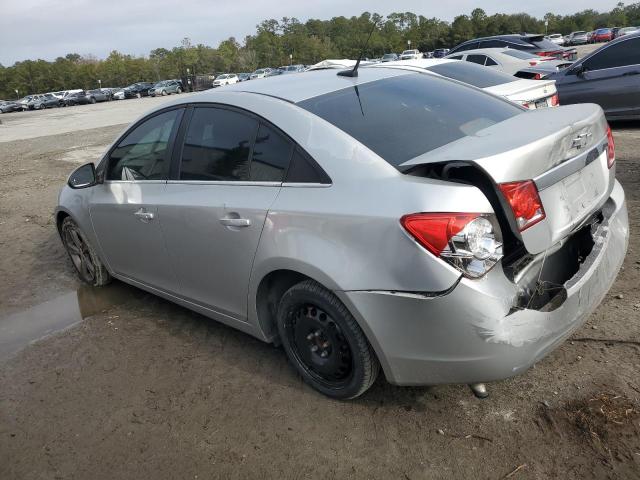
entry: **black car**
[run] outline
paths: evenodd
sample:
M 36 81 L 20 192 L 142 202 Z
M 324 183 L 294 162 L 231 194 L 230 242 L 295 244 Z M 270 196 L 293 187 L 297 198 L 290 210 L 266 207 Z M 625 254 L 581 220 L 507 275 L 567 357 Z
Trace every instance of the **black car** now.
M 555 80 L 561 104 L 596 103 L 602 107 L 609 120 L 635 119 L 640 118 L 640 34 L 633 34 L 620 37 L 606 44 L 599 49 L 580 60 L 567 69 L 548 75 L 545 79 Z
M 529 52 L 541 56 L 548 56 L 555 57 L 559 59 L 576 59 L 577 53 L 575 49 L 566 49 L 561 47 L 547 39 L 543 35 L 533 34 L 512 34 L 510 35 L 500 35 L 489 37 L 478 38 L 464 42 L 451 50 L 449 54 L 455 53 L 463 51 L 484 48 L 512 48 Z
M 0 113 L 7 113 L 16 111 L 20 111 L 23 109 L 22 105 L 18 104 L 17 102 L 9 101 L 0 101 Z
M 154 87 L 154 83 L 146 82 L 139 82 L 129 86 L 124 89 L 124 94 L 125 98 L 139 98 L 143 96 L 149 96 L 149 90 Z
M 70 93 L 63 98 L 64 106 L 84 105 L 87 104 L 92 103 L 89 97 L 85 91 L 76 92 Z

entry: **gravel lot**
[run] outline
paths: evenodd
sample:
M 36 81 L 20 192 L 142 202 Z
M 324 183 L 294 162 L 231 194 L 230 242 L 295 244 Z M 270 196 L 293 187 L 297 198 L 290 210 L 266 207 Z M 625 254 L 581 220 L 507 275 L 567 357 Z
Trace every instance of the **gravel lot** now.
M 380 379 L 363 397 L 351 402 L 332 401 L 307 388 L 288 365 L 282 351 L 132 287 L 117 283 L 100 291 L 80 286 L 57 236 L 52 216 L 58 190 L 73 167 L 96 158 L 128 123 L 165 98 L 145 99 L 1 116 L 0 139 L 0 347 L 13 348 L 2 343 L 7 319 L 21 318 L 28 338 L 44 324 L 86 319 L 0 359 L 0 479 L 225 478 L 398 478 L 402 479 L 501 478 L 526 479 L 640 478 L 640 247 L 637 236 L 640 228 L 640 123 L 613 125 L 617 148 L 617 175 L 627 192 L 632 238 L 624 268 L 610 293 L 584 327 L 556 351 L 522 376 L 489 385 L 491 396 L 486 400 L 475 400 L 467 387 L 397 388 Z

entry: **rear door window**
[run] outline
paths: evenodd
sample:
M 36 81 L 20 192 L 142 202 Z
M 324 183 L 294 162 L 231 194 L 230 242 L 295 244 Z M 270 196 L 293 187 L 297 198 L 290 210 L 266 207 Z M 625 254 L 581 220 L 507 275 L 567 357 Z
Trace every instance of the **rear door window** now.
M 467 55 L 466 60 L 468 62 L 479 64 L 484 66 L 487 57 L 485 55 L 469 54 L 471 55 Z
M 490 57 L 486 56 L 485 66 L 493 66 L 498 65 L 498 63 Z
M 521 109 L 506 101 L 454 82 L 429 74 L 411 73 L 360 84 L 302 101 L 298 105 L 333 124 L 376 153 L 392 165 L 397 167 L 411 159 L 521 113 Z M 452 65 L 459 62 L 448 62 Z
M 219 108 L 195 108 L 186 133 L 180 163 L 180 180 L 217 181 L 247 181 L 250 177 L 250 168 L 249 163 L 251 148 L 255 139 L 258 127 L 258 121 L 252 117 L 236 111 Z
M 290 161 L 293 147 L 293 143 L 272 127 L 262 123 L 259 128 L 254 147 L 250 167 L 250 181 L 282 182 Z
M 167 178 L 169 167 L 171 147 L 175 130 L 183 114 L 183 108 L 168 111 L 154 116 L 140 124 L 124 137 L 112 151 L 109 157 L 106 178 L 108 180 L 162 180 Z M 77 96 L 80 94 L 71 94 Z
M 584 67 L 588 70 L 597 70 L 635 65 L 640 65 L 640 38 L 634 38 L 634 39 L 623 41 L 606 47 L 583 63 Z

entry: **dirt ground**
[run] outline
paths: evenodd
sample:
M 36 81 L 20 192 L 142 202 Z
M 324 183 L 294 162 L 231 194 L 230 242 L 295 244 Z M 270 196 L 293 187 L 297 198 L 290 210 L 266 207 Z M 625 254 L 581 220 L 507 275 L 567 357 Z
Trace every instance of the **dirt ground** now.
M 617 144 L 617 174 L 627 193 L 632 236 L 624 267 L 610 293 L 584 327 L 556 351 L 522 376 L 489 385 L 490 398 L 478 400 L 462 385 L 400 389 L 380 379 L 362 398 L 348 402 L 330 401 L 304 385 L 288 364 L 282 351 L 133 287 L 117 284 L 101 292 L 80 289 L 77 296 L 84 321 L 31 344 L 0 362 L 0 479 L 229 478 L 531 479 L 640 478 L 640 202 L 640 122 L 614 125 Z M 124 126 L 116 122 L 130 121 L 158 100 L 77 107 L 77 112 L 64 110 L 5 115 L 0 131 L 0 320 L 74 291 L 80 287 L 57 236 L 52 216 L 58 190 L 73 167 L 96 157 Z M 105 117 L 97 128 L 78 130 L 74 115 L 84 115 L 83 125 L 91 127 L 91 107 Z M 107 108 L 132 109 L 128 114 L 104 115 Z

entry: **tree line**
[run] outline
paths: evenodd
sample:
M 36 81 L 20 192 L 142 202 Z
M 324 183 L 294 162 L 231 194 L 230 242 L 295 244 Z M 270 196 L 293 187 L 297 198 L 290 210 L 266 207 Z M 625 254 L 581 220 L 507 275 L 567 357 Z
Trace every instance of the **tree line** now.
M 153 81 L 169 78 L 184 78 L 188 75 L 221 72 L 250 72 L 260 67 L 285 65 L 291 63 L 312 64 L 327 58 L 356 58 L 375 23 L 368 46 L 363 54 L 368 57 L 378 57 L 386 53 L 403 51 L 411 41 L 411 47 L 426 51 L 452 46 L 474 37 L 521 32 L 566 34 L 578 30 L 588 31 L 603 27 L 640 25 L 640 2 L 627 5 L 620 3 L 608 13 L 589 9 L 570 15 L 557 15 L 550 13 L 539 19 L 525 13 L 488 15 L 480 8 L 476 8 L 468 15 L 458 15 L 451 23 L 409 12 L 393 13 L 385 17 L 367 12 L 348 18 L 340 16 L 327 20 L 311 19 L 303 23 L 295 18 L 270 19 L 261 22 L 253 35 L 247 35 L 242 43 L 232 37 L 221 42 L 216 48 L 202 44 L 193 45 L 188 37 L 172 49 L 156 48 L 146 56 L 134 56 L 113 50 L 105 59 L 71 53 L 51 61 L 39 60 L 24 60 L 7 67 L 0 65 L 0 98 L 14 98 L 28 94 L 77 88 L 118 87 L 141 81 Z

